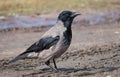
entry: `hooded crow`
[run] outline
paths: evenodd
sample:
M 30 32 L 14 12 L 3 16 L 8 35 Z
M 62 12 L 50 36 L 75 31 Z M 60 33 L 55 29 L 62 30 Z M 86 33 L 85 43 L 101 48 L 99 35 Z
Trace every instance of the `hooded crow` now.
M 45 33 L 40 39 L 40 40 L 31 45 L 27 50 L 16 57 L 8 62 L 8 64 L 14 62 L 15 62 L 21 59 L 26 58 L 29 54 L 34 52 L 40 54 L 38 55 L 43 61 L 44 59 L 45 64 L 54 70 L 57 70 L 57 65 L 56 67 L 55 59 L 61 56 L 69 47 L 71 43 L 72 36 L 72 32 L 71 28 L 73 20 L 76 16 L 80 15 L 79 13 L 66 10 L 67 11 L 62 11 L 59 15 L 56 23 L 55 26 L 54 26 Z M 50 64 L 51 59 L 53 61 L 54 65 L 54 66 L 53 68 Z

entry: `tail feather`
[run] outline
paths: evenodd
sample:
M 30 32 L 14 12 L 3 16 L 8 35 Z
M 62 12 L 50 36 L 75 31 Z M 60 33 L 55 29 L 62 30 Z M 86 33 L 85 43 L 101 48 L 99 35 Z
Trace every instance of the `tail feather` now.
M 18 56 L 11 60 L 6 64 L 9 64 L 15 62 L 21 59 L 25 58 L 30 54 L 28 53 L 23 53 L 19 55 Z

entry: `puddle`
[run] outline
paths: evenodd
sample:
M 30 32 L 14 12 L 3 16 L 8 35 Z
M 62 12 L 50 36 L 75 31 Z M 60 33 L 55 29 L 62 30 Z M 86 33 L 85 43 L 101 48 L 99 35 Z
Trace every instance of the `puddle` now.
M 0 22 L 0 28 L 3 29 L 15 27 L 28 27 L 39 26 L 43 26 L 54 25 L 56 22 L 56 20 L 51 19 L 53 20 L 46 20 L 45 18 L 37 17 L 33 18 L 35 17 L 24 16 L 20 16 L 18 17 L 7 19 L 8 18 L 5 19 L 1 19 Z
M 100 22 L 104 23 L 102 22 L 115 22 L 118 18 L 119 20 L 120 16 L 118 13 L 114 12 L 109 12 L 111 13 L 105 13 L 101 15 L 99 13 L 97 16 L 97 14 L 94 16 L 87 16 L 85 17 L 85 21 L 86 21 L 90 24 L 102 23 Z
M 107 21 L 106 20 L 104 17 L 98 17 L 94 18 L 92 17 L 88 17 L 84 19 L 90 24 L 93 24 L 103 22 Z
M 6 17 L 1 16 L 0 19 L 0 28 L 3 29 L 14 27 L 26 27 L 41 26 L 47 26 L 54 25 L 56 23 L 56 19 L 49 19 L 42 17 L 38 16 L 34 17 L 30 16 L 22 16 L 5 18 Z M 88 15 L 84 17 L 84 20 L 88 22 L 88 24 L 94 24 L 108 21 L 113 22 L 111 21 L 116 21 L 116 19 L 120 18 L 120 15 L 114 12 L 110 12 L 112 13 L 105 13 L 101 15 L 99 13 L 97 16 L 97 14 L 93 16 Z M 80 21 L 83 19 L 78 20 Z

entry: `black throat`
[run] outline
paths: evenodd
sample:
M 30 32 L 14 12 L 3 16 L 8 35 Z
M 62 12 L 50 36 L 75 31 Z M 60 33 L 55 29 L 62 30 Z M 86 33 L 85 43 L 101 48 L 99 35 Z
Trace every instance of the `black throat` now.
M 70 44 L 72 37 L 72 32 L 71 27 L 72 21 L 70 22 L 64 22 L 64 27 L 66 27 L 67 28 L 65 32 L 64 33 L 65 38 L 67 38 L 67 40 Z

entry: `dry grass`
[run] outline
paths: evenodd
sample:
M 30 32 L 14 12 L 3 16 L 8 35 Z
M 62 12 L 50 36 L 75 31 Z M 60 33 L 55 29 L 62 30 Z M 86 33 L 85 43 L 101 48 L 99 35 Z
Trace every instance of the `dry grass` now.
M 72 10 L 74 9 L 80 11 L 78 10 L 91 9 L 98 9 L 103 10 L 116 9 L 120 8 L 120 0 L 0 0 L 0 15 L 8 15 L 21 14 L 25 14 L 40 13 L 49 13 L 58 12 L 65 9 L 72 9 Z

